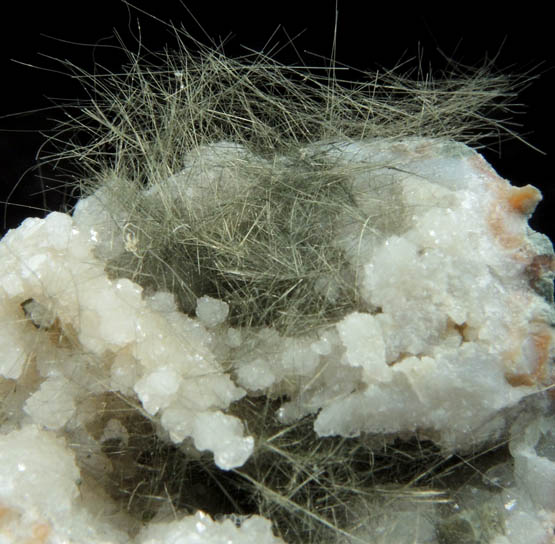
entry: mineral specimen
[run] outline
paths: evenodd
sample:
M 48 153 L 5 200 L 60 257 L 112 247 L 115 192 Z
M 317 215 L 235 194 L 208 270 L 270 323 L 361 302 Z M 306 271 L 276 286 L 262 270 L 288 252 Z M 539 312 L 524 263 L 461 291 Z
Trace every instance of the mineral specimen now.
M 0 372 L 3 395 L 0 446 L 0 534 L 5 542 L 126 542 L 132 539 L 128 517 L 117 510 L 102 488 L 103 475 L 91 482 L 90 474 L 108 474 L 115 469 L 108 443 L 123 451 L 133 438 L 138 417 L 147 422 L 156 438 L 196 459 L 206 450 L 213 452 L 215 464 L 225 471 L 243 466 L 257 452 L 254 425 L 233 408 L 250 398 L 266 398 L 279 403 L 275 415 L 284 427 L 310 415 L 317 437 L 404 437 L 416 434 L 437 444 L 446 455 L 490 444 L 505 436 L 516 408 L 527 399 L 542 398 L 553 383 L 552 245 L 546 237 L 531 230 L 526 222 L 541 197 L 534 187 L 515 188 L 499 177 L 478 153 L 457 142 L 417 138 L 394 141 L 317 143 L 306 147 L 302 153 L 322 157 L 351 176 L 347 183 L 354 202 L 329 218 L 333 236 L 328 249 L 344 255 L 342 278 L 349 278 L 358 294 L 356 306 L 297 335 L 269 324 L 249 326 L 233 321 L 233 302 L 207 295 L 197 297 L 195 316 L 181 312 L 172 293 L 146 288 L 126 277 L 118 277 L 108 263 L 142 250 L 126 210 L 107 210 L 103 188 L 79 202 L 72 216 L 55 212 L 42 219 L 28 219 L 0 242 Z M 552 417 L 524 425 L 522 418 L 513 425 L 511 448 L 516 467 L 503 514 L 508 529 L 491 542 L 521 544 L 517 535 L 527 531 L 529 542 L 547 542 L 555 506 Z M 165 200 L 190 188 L 192 206 L 210 208 L 206 195 L 217 192 L 221 168 L 228 168 L 226 199 L 251 198 L 250 179 L 242 180 L 238 161 L 264 162 L 247 150 L 221 142 L 206 152 L 200 167 L 197 154 L 166 184 Z M 198 513 L 173 522 L 152 521 L 133 542 L 220 542 L 222 538 L 246 542 L 278 542 L 267 522 L 257 516 L 235 524 Z M 340 280 L 333 275 L 321 278 L 321 300 L 331 302 L 342 296 Z M 147 187 L 142 195 L 147 202 L 161 196 Z M 462 521 L 443 521 L 440 535 Z M 353 542 L 366 538 L 359 530 Z

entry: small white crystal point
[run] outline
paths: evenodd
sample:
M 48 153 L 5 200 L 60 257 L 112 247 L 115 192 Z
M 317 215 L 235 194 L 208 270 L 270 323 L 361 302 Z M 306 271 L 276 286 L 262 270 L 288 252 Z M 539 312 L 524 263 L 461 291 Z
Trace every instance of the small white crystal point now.
M 225 302 L 208 296 L 204 296 L 197 299 L 196 315 L 204 325 L 211 328 L 223 323 L 227 319 L 229 312 L 229 305 Z
M 192 434 L 195 446 L 199 450 L 210 450 L 214 452 L 214 461 L 221 469 L 228 470 L 242 466 L 251 455 L 254 447 L 254 439 L 250 436 L 245 437 L 242 423 L 238 418 L 218 412 L 206 413 L 198 415 L 194 421 Z

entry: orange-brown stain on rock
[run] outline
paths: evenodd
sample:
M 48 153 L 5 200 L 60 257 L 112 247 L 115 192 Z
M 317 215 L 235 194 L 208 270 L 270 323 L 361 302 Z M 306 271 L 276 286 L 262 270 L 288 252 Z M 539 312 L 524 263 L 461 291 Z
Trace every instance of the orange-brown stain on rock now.
M 532 339 L 535 351 L 537 355 L 537 359 L 534 371 L 530 373 L 506 373 L 505 377 L 508 383 L 513 387 L 524 386 L 534 386 L 542 383 L 545 384 L 548 378 L 549 349 L 551 342 L 551 335 L 547 332 L 532 335 Z
M 522 246 L 525 240 L 524 232 L 512 231 L 507 223 L 508 214 L 515 213 L 527 216 L 532 213 L 542 198 L 540 191 L 536 188 L 530 185 L 523 187 L 516 187 L 512 186 L 497 174 L 480 155 L 469 158 L 471 166 L 481 174 L 491 185 L 491 191 L 496 197 L 492 205 L 487 218 L 488 223 L 493 236 L 505 249 L 516 249 Z
M 51 526 L 46 523 L 33 523 L 31 527 L 27 526 L 22 526 L 22 517 L 21 513 L 3 505 L 0 502 L 0 528 L 9 524 L 15 521 L 16 525 L 19 529 L 31 529 L 31 535 L 23 540 L 22 540 L 21 544 L 46 544 L 51 533 Z
M 488 216 L 488 222 L 490 230 L 495 238 L 500 244 L 500 245 L 506 249 L 516 249 L 522 246 L 524 241 L 524 238 L 522 234 L 511 233 L 506 227 L 505 216 L 507 212 L 497 205 L 493 206 Z
M 521 188 L 517 187 L 510 187 L 508 191 L 508 202 L 511 209 L 522 214 L 527 215 L 531 214 L 535 209 L 537 205 L 542 199 L 540 191 L 536 188 L 530 185 L 527 185 Z
M 51 528 L 49 525 L 42 523 L 37 523 L 33 525 L 32 532 L 32 536 L 25 541 L 25 544 L 45 544 L 50 534 Z
M 524 232 L 511 232 L 506 222 L 510 213 L 517 213 L 521 215 L 527 216 L 531 214 L 541 200 L 541 194 L 539 190 L 530 185 L 521 188 L 511 186 L 503 183 L 496 183 L 495 190 L 497 198 L 488 216 L 488 222 L 492 233 L 502 246 L 508 249 L 516 249 L 524 243 Z M 498 181 L 502 181 L 500 177 Z
M 0 526 L 1 526 L 9 521 L 8 520 L 12 517 L 13 513 L 13 510 L 1 504 L 0 505 Z

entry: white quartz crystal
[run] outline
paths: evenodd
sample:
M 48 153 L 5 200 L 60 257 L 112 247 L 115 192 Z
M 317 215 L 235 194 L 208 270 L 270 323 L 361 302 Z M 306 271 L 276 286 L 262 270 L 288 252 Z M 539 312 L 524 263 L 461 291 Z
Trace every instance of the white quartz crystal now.
M 56 437 L 34 425 L 27 425 L 20 430 L 0 436 L 0 500 L 5 504 L 23 509 L 37 509 L 42 515 L 55 518 L 64 515 L 71 510 L 73 501 L 78 497 L 77 483 L 79 474 L 73 455 L 66 445 L 64 440 Z
M 83 506 L 78 487 L 80 475 L 73 454 L 62 439 L 33 425 L 26 425 L 23 429 L 0 436 L 0 543 L 5 544 L 133 544 L 219 544 L 223 542 L 239 542 L 245 544 L 278 544 L 284 542 L 273 535 L 270 521 L 257 516 L 246 518 L 239 525 L 230 519 L 216 523 L 207 515 L 201 512 L 168 523 L 152 523 L 135 538 L 130 538 L 117 529 L 115 523 L 111 528 L 102 520 L 95 519 Z
M 137 544 L 158 544 L 162 542 L 166 544 L 217 544 L 237 542 L 243 544 L 279 544 L 284 542 L 273 535 L 270 522 L 257 516 L 251 517 L 243 521 L 239 527 L 230 519 L 218 523 L 202 512 L 198 512 L 195 516 L 191 516 L 179 521 L 167 523 L 152 524 L 141 533 L 137 539 Z
M 0 381 L 10 393 L 4 402 L 0 431 L 0 542 L 24 542 L 23 532 L 35 526 L 57 538 L 38 542 L 124 542 L 118 527 L 85 536 L 89 510 L 79 502 L 78 470 L 63 433 L 89 441 L 128 441 L 132 429 L 113 419 L 94 435 L 95 411 L 110 393 L 132 406 L 153 423 L 161 439 L 213 452 L 215 463 L 225 471 L 243 465 L 255 450 L 255 439 L 238 416 L 227 413 L 233 404 L 249 395 L 286 399 L 276 414 L 284 424 L 313 413 L 314 429 L 319 436 L 385 433 L 389 438 L 415 432 L 449 452 L 466 450 L 498 436 L 506 426 L 505 415 L 524 398 L 541 393 L 553 383 L 553 307 L 548 300 L 550 273 L 552 250 L 550 241 L 529 229 L 526 220 L 541 196 L 533 187 L 516 188 L 498 176 L 480 155 L 460 143 L 416 139 L 392 143 L 382 142 L 321 144 L 321 152 L 351 168 L 360 207 L 373 218 L 379 202 L 371 188 L 388 184 L 397 192 L 404 213 L 390 230 L 354 227 L 347 217 L 337 217 L 342 229 L 334 244 L 348 255 L 361 297 L 361 308 L 308 334 L 287 338 L 272 328 L 230 328 L 228 302 L 204 296 L 197 300 L 196 319 L 179 312 L 171 294 L 146 292 L 132 280 L 107 276 L 106 259 L 136 250 L 132 234 L 115 228 L 119 219 L 105 212 L 103 189 L 79 203 L 73 216 L 54 212 L 43 219 L 28 219 L 0 241 Z M 507 506 L 509 533 L 494 542 L 516 544 L 527 515 L 534 530 L 543 531 L 534 505 L 541 505 L 544 525 L 555 508 L 553 454 L 540 453 L 536 447 L 554 423 L 546 418 L 511 442 L 519 491 L 530 502 L 515 513 Z M 217 522 L 201 513 L 171 522 L 150 524 L 136 537 L 137 544 L 172 543 L 277 543 L 268 522 L 255 516 L 240 523 Z M 203 196 L 222 175 L 191 162 L 186 179 L 195 178 L 189 190 Z M 229 149 L 230 158 L 250 157 L 239 145 Z M 167 181 L 167 190 L 182 190 L 178 175 Z M 379 214 L 397 213 L 385 204 Z M 210 150 L 225 156 L 225 147 Z
M 74 400 L 75 388 L 72 383 L 64 377 L 57 377 L 49 378 L 43 382 L 38 390 L 29 397 L 25 403 L 24 408 L 25 412 L 32 418 L 34 422 L 43 426 L 49 429 L 57 429 L 61 428 L 68 422 L 75 412 L 75 402 Z
M 192 418 L 211 410 L 216 413 L 244 395 L 244 390 L 236 386 L 209 349 L 212 337 L 202 324 L 177 312 L 173 300 L 165 306 L 160 304 L 161 295 L 142 297 L 142 288 L 127 279 L 110 280 L 106 275 L 102 261 L 93 256 L 90 232 L 80 230 L 70 216 L 53 212 L 45 220 L 27 219 L 18 230 L 8 232 L 0 247 L 1 273 L 0 284 L 0 319 L 10 337 L 6 339 L 0 371 L 4 378 L 19 379 L 28 365 L 35 364 L 39 374 L 37 391 L 32 393 L 25 404 L 25 411 L 35 422 L 50 428 L 60 428 L 73 416 L 75 402 L 92 389 L 134 391 L 146 411 L 153 416 L 178 405 L 182 419 Z M 41 328 L 24 317 L 22 306 L 29 299 L 56 315 L 57 325 Z M 230 425 L 238 435 L 239 442 L 243 440 L 242 428 L 232 419 Z M 95 356 L 86 366 L 81 358 Z M 169 425 L 170 436 L 174 429 Z
M 514 470 L 517 481 L 524 492 L 530 497 L 534 504 L 548 512 L 555 513 L 555 416 L 536 418 L 531 421 L 529 417 L 522 415 L 514 424 L 512 430 L 512 438 L 510 445 L 515 464 Z
M 224 302 L 207 296 L 203 296 L 198 299 L 197 302 L 196 314 L 200 321 L 208 327 L 213 327 L 224 322 L 228 316 L 229 310 L 228 304 Z
M 75 457 L 63 438 L 56 437 L 52 432 L 43 430 L 31 423 L 21 429 L 0 436 L 0 543 L 5 544 L 124 544 L 130 541 L 116 526 L 94 516 L 83 504 L 79 489 L 80 473 L 76 465 Z
M 193 433 L 194 443 L 198 450 L 209 450 L 214 452 L 216 464 L 224 470 L 243 465 L 252 453 L 254 444 L 253 437 L 242 437 L 242 426 L 239 419 L 219 412 L 201 414 L 197 417 L 194 424 Z

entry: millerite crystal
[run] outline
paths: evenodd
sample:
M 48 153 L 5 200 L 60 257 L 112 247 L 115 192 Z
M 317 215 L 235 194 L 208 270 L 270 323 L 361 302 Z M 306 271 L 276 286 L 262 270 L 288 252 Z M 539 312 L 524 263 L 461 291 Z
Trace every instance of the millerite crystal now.
M 553 401 L 553 250 L 550 240 L 527 225 L 541 195 L 533 186 L 515 187 L 498 175 L 472 146 L 484 132 L 504 130 L 483 108 L 502 108 L 511 95 L 511 81 L 484 71 L 425 84 L 391 75 L 352 87 L 277 64 L 263 56 L 237 62 L 211 50 L 194 57 L 183 48 L 164 57 L 162 70 L 135 60 L 124 75 L 90 80 L 99 93 L 74 116 L 75 124 L 95 136 L 89 145 L 63 150 L 58 159 L 78 158 L 88 171 L 82 173 L 81 197 L 71 214 L 53 212 L 43 219 L 28 219 L 0 241 L 0 392 L 0 537 L 3 542 L 146 543 L 336 543 L 546 543 L 553 533 L 555 475 Z

